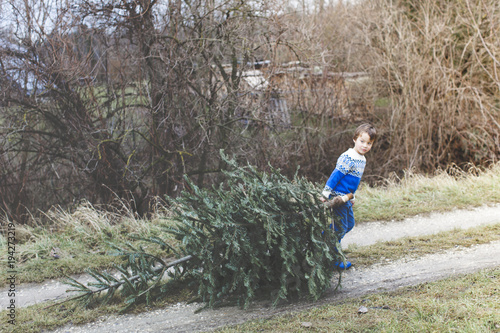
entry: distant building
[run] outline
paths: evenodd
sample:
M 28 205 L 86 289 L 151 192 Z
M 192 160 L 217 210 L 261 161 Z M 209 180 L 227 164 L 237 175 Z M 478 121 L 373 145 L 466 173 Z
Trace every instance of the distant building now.
M 279 127 L 288 127 L 292 125 L 291 112 L 306 113 L 336 117 L 349 116 L 349 87 L 352 83 L 368 78 L 368 74 L 364 72 L 350 73 L 342 73 L 325 71 L 318 67 L 308 67 L 299 62 L 294 62 L 276 65 L 267 60 L 250 64 L 253 68 L 239 73 L 242 80 L 240 84 L 241 93 L 246 95 L 247 104 L 239 107 L 248 110 L 242 110 L 238 115 L 242 116 L 251 109 L 252 115 L 248 119 L 260 119 Z M 228 74 L 232 69 L 231 65 L 224 66 Z

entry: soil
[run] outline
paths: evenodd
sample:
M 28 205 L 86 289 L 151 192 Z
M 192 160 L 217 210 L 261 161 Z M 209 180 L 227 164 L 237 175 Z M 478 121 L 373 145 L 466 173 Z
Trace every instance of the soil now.
M 500 240 L 482 245 L 478 245 L 468 248 L 457 247 L 452 250 L 414 259 L 405 258 L 397 261 L 374 265 L 370 267 L 361 269 L 354 267 L 342 274 L 342 287 L 337 290 L 331 289 L 326 292 L 323 298 L 316 302 L 302 301 L 286 304 L 273 308 L 269 302 L 256 302 L 248 310 L 242 310 L 236 307 L 227 307 L 195 313 L 202 305 L 182 303 L 156 310 L 137 314 L 114 315 L 97 319 L 95 322 L 81 326 L 65 326 L 54 332 L 147 332 L 206 332 L 228 325 L 238 324 L 253 319 L 264 318 L 320 306 L 329 303 L 335 303 L 347 298 L 359 297 L 370 293 L 395 290 L 400 287 L 410 286 L 442 279 L 454 275 L 471 273 L 482 269 L 500 266 Z M 482 225 L 500 223 L 500 205 L 479 207 L 469 210 L 457 210 L 445 213 L 434 213 L 410 218 L 400 221 L 359 223 L 342 241 L 343 248 L 353 244 L 361 246 L 408 236 L 429 235 L 443 231 L 457 229 L 464 229 Z M 43 284 L 31 284 L 21 285 L 17 295 L 16 306 L 23 306 L 66 297 L 68 286 L 58 281 L 48 281 Z M 80 282 L 84 282 L 89 278 L 83 275 L 75 278 Z

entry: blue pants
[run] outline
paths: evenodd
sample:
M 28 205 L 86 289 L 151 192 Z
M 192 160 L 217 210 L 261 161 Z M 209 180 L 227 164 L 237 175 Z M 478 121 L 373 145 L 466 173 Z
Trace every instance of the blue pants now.
M 334 218 L 334 223 L 330 224 L 330 229 L 334 224 L 334 229 L 339 241 L 340 242 L 347 232 L 348 232 L 354 227 L 355 223 L 352 206 L 352 203 L 348 200 L 346 204 L 335 208 L 333 208 L 333 212 L 336 216 Z

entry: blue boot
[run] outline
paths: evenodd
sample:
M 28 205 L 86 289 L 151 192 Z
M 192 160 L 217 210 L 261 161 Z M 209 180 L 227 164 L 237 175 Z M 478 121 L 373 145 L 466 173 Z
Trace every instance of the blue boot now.
M 334 264 L 334 268 L 335 267 L 338 269 L 345 270 L 349 269 L 352 265 L 350 261 L 346 261 L 346 265 L 344 265 L 344 262 L 340 261 L 342 262 L 338 262 Z

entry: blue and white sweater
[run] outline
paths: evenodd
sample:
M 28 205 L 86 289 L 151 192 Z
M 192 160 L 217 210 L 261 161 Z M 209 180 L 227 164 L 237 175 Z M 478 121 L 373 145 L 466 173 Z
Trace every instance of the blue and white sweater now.
M 358 153 L 353 148 L 349 148 L 347 151 L 340 155 L 337 161 L 336 167 L 329 178 L 324 189 L 323 190 L 322 195 L 328 199 L 335 196 L 344 195 L 350 193 L 354 194 L 358 187 L 366 164 L 366 158 Z

